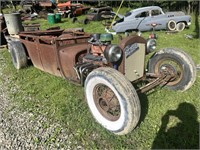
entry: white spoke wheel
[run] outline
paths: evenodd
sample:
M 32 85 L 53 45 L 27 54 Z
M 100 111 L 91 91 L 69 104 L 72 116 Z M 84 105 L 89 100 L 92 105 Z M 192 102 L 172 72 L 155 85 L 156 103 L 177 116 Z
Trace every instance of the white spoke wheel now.
M 179 31 L 183 31 L 185 28 L 185 23 L 183 22 L 179 22 L 176 27 L 176 30 Z
M 166 86 L 171 89 L 173 90 L 177 90 L 184 91 L 190 88 L 194 83 L 196 79 L 196 68 L 194 63 L 190 56 L 188 54 L 181 50 L 172 48 L 166 48 L 159 51 L 151 58 L 150 58 L 148 66 L 149 70 L 150 73 L 154 73 L 158 75 L 165 71 L 165 72 L 168 71 L 168 73 L 173 73 L 174 75 L 174 77 L 168 82 Z
M 172 31 L 176 30 L 176 22 L 174 20 L 170 20 L 167 24 L 167 30 Z
M 111 68 L 106 68 L 102 67 L 97 69 L 96 69 L 90 73 L 86 79 L 85 84 L 85 93 L 88 105 L 93 116 L 103 127 L 112 132 L 119 135 L 123 135 L 128 133 L 133 130 L 136 126 L 139 120 L 141 111 L 139 98 L 134 88 L 130 82 L 118 71 Z

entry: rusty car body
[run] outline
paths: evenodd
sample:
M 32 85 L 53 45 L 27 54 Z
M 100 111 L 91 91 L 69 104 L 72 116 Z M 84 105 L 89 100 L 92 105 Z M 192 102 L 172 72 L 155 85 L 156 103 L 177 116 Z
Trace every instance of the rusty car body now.
M 45 12 L 46 11 L 50 13 L 53 12 L 54 8 L 55 10 L 55 4 L 54 4 L 49 0 L 22 0 L 20 4 L 25 12 L 30 13 L 41 13 L 43 11 Z
M 88 12 L 85 19 L 81 21 L 79 21 L 77 17 L 73 17 L 72 19 L 72 23 L 78 22 L 80 23 L 87 24 L 91 21 L 98 21 L 109 20 L 114 17 L 115 13 L 114 13 L 112 8 L 109 6 L 99 6 L 97 7 L 91 8 Z M 106 22 L 102 22 L 103 26 L 105 23 Z
M 58 12 L 61 13 L 64 18 L 66 17 L 70 18 L 82 15 L 82 14 L 86 14 L 87 12 L 90 8 L 91 7 L 87 7 L 82 4 L 78 3 L 71 3 L 71 1 L 67 1 L 69 2 L 62 3 L 58 3 L 57 6 Z
M 11 41 L 9 49 L 15 68 L 20 69 L 27 66 L 28 59 L 31 60 L 34 66 L 39 69 L 57 76 L 65 78 L 84 87 L 86 99 L 91 112 L 96 121 L 109 131 L 119 135 L 123 135 L 132 131 L 137 125 L 139 121 L 141 112 L 140 100 L 137 94 L 138 92 L 143 93 L 159 85 L 165 86 L 173 90 L 179 90 L 184 91 L 190 88 L 196 80 L 196 72 L 194 63 L 190 57 L 183 51 L 172 48 L 165 48 L 153 54 L 148 61 L 147 65 L 145 65 L 145 58 L 155 47 L 154 43 L 136 35 L 132 35 L 124 38 L 117 44 L 112 44 L 112 34 L 93 34 L 91 35 L 84 32 L 75 32 L 57 29 L 59 30 L 52 30 L 29 32 L 20 32 L 18 41 Z M 143 79 L 146 83 L 136 89 L 135 89 L 132 83 L 137 83 Z
M 87 14 L 87 18 L 88 20 L 97 21 L 101 21 L 103 19 L 102 16 L 103 15 L 111 15 L 113 10 L 110 6 L 101 6 L 93 8 L 90 10 L 92 11 Z
M 19 34 L 20 38 L 20 41 L 25 45 L 30 58 L 34 66 L 39 69 L 57 76 L 61 76 L 73 81 L 78 82 L 76 75 L 76 72 L 72 69 L 68 69 L 74 67 L 78 60 L 87 48 L 88 47 L 87 42 L 90 36 L 89 34 L 71 32 L 63 33 L 63 30 L 56 30 L 50 31 L 52 30 L 48 31 L 44 31 L 46 32 L 39 31 L 32 33 L 26 32 Z M 71 58 L 75 59 L 71 61 Z

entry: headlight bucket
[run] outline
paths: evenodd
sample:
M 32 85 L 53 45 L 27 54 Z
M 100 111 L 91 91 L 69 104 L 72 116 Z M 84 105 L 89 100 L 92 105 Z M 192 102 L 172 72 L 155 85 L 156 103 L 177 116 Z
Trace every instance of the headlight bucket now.
M 104 51 L 104 55 L 108 62 L 115 63 L 119 61 L 121 59 L 122 55 L 122 49 L 117 45 L 109 45 L 109 47 L 108 45 Z

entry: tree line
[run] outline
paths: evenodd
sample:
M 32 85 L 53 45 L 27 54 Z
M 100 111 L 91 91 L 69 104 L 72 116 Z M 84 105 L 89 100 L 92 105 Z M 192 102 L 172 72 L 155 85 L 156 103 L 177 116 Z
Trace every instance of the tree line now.
M 128 7 L 133 9 L 141 7 L 150 6 L 159 6 L 164 9 L 162 10 L 171 11 L 183 11 L 188 14 L 193 13 L 199 13 L 200 4 L 199 0 L 187 0 L 183 1 L 171 0 L 168 1 L 164 0 L 129 0 L 125 0 L 122 6 L 123 7 Z M 110 1 L 103 0 L 95 0 L 97 1 L 91 0 L 85 0 L 87 1 L 82 0 L 82 2 L 87 3 L 88 3 L 95 5 L 95 4 L 102 5 L 108 5 L 112 7 L 119 7 L 121 0 L 115 1 L 117 0 L 108 0 Z

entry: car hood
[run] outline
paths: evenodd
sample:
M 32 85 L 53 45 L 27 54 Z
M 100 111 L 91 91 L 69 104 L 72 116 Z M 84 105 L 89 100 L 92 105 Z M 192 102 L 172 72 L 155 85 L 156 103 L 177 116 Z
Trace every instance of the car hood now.
M 113 15 L 117 15 L 117 17 L 121 18 L 119 19 L 124 18 L 124 15 L 118 13 L 118 14 L 114 12 L 112 12 Z

